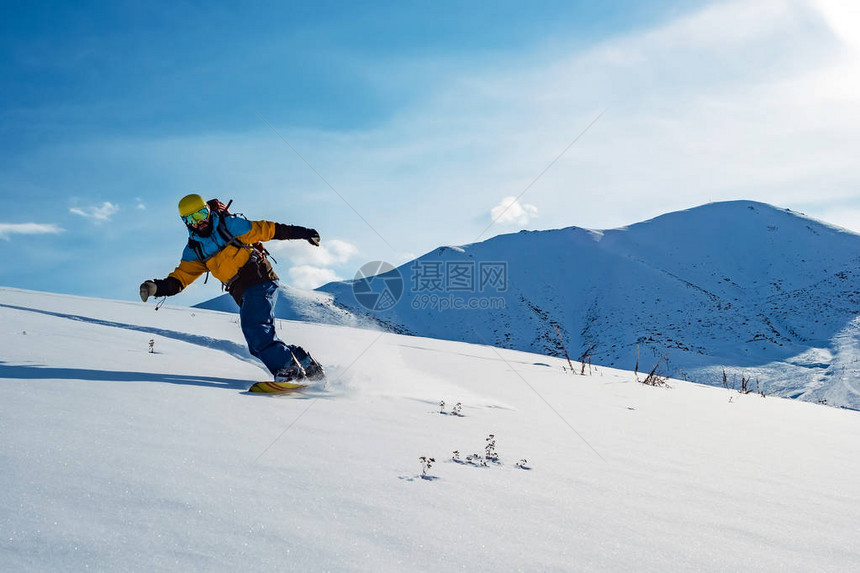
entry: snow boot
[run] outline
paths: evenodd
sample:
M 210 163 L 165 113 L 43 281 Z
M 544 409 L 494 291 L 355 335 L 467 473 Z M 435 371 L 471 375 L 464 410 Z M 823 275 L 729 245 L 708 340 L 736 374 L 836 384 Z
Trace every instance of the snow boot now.
M 320 364 L 308 353 L 301 346 L 288 345 L 288 346 L 296 359 L 305 372 L 305 376 L 308 380 L 315 381 L 320 380 L 325 377 L 325 372 L 321 364 Z
M 297 360 L 295 355 L 292 355 L 292 363 L 289 365 L 277 371 L 274 375 L 274 382 L 294 382 L 302 379 L 306 377 L 306 374 L 304 369 Z

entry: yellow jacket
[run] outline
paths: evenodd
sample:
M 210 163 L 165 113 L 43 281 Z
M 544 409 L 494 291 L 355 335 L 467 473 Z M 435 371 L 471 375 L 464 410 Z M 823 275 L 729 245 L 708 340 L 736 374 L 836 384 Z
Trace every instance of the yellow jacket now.
M 219 215 L 213 213 L 212 232 L 208 237 L 203 237 L 190 230 L 190 241 L 195 241 L 198 245 L 200 250 L 192 248 L 191 242 L 184 249 L 181 262 L 169 276 L 178 280 L 183 289 L 193 282 L 204 273 L 209 272 L 222 283 L 229 284 L 250 259 L 253 249 L 231 245 L 217 230 Z M 273 239 L 275 234 L 275 223 L 267 221 L 249 221 L 241 217 L 227 216 L 224 222 L 230 234 L 243 244 L 248 245 Z

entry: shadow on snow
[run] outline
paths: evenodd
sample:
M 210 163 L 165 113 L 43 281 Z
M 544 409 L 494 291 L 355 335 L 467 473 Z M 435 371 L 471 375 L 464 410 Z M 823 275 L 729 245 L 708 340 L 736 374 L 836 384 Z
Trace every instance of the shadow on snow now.
M 0 361 L 0 379 L 44 380 L 63 379 L 90 381 L 133 382 L 153 382 L 184 385 L 191 385 L 239 390 L 245 390 L 249 383 L 243 380 L 203 376 L 163 374 L 148 372 L 114 371 L 72 368 L 62 368 L 20 365 L 11 365 Z
M 0 308 L 6 308 L 40 314 L 97 325 L 118 328 L 150 334 L 178 340 L 200 346 L 227 353 L 241 360 L 260 366 L 260 362 L 253 358 L 245 345 L 231 341 L 176 331 L 132 324 L 115 322 L 77 315 L 61 313 L 26 307 L 4 304 L 0 304 Z

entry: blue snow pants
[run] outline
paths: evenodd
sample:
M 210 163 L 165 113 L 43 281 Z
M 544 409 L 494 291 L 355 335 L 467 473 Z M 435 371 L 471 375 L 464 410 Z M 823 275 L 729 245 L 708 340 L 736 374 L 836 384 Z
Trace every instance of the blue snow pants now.
M 275 330 L 274 315 L 274 309 L 277 299 L 278 285 L 277 281 L 269 281 L 248 288 L 244 293 L 240 313 L 241 327 L 251 354 L 261 360 L 273 374 L 292 363 L 292 353 L 286 344 L 278 338 Z

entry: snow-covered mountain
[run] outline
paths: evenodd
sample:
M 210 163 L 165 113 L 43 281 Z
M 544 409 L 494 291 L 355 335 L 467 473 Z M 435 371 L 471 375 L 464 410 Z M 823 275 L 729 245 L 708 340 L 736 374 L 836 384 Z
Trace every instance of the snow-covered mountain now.
M 597 366 L 583 377 L 564 370 L 566 360 L 485 346 L 328 325 L 279 320 L 281 336 L 308 349 L 329 368 L 328 384 L 302 395 L 271 397 L 244 393 L 250 383 L 267 375 L 246 350 L 235 315 L 205 310 L 93 299 L 0 288 L 0 571 L 373 571 L 489 571 L 858 571 L 860 565 L 856 542 L 860 505 L 860 413 L 670 380 L 669 387 L 644 386 L 630 372 Z M 435 459 L 427 470 L 420 457 Z M 487 455 L 492 441 L 497 458 Z
M 395 304 L 382 311 L 368 311 L 367 300 L 356 300 L 355 281 L 327 284 L 319 290 L 333 295 L 329 304 L 372 319 L 399 332 L 563 356 L 565 347 L 574 360 L 592 348 L 592 363 L 631 369 L 650 369 L 660 361 L 662 372 L 708 384 L 721 384 L 740 385 L 743 377 L 770 393 L 854 408 L 860 407 L 860 395 L 855 391 L 860 357 L 860 236 L 791 211 L 748 200 L 713 204 L 665 215 L 621 229 L 598 231 L 576 228 L 502 235 L 476 244 L 440 248 L 404 265 L 387 276 L 402 278 L 404 290 Z M 503 284 L 493 282 L 492 270 L 500 262 L 506 273 Z M 471 267 L 475 277 L 470 289 L 466 275 Z M 481 270 L 490 272 L 481 285 Z

